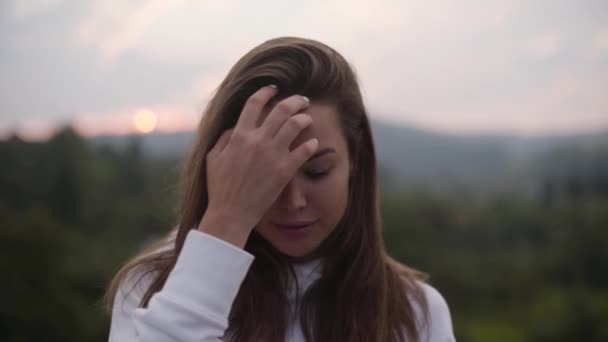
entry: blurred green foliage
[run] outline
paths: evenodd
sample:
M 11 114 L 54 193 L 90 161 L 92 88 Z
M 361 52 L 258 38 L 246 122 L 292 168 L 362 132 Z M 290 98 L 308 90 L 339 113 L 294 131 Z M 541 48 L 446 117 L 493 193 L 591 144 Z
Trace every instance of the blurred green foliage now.
M 523 196 L 505 193 L 482 198 L 465 193 L 443 196 L 420 188 L 384 191 L 382 209 L 387 247 L 396 258 L 431 274 L 431 282 L 446 298 L 451 308 L 458 341 L 608 341 L 608 226 L 608 154 L 605 148 L 592 155 L 593 165 L 581 173 L 581 163 L 559 164 L 540 176 L 543 187 L 537 196 Z M 45 143 L 28 143 L 15 138 L 0 142 L 0 269 L 3 304 L 0 308 L 0 341 L 106 341 L 110 318 L 103 312 L 100 301 L 106 285 L 118 266 L 146 242 L 164 233 L 175 223 L 176 189 L 180 164 L 178 159 L 148 159 L 143 156 L 139 140 L 135 136 L 124 150 L 91 146 L 70 128 L 64 128 Z

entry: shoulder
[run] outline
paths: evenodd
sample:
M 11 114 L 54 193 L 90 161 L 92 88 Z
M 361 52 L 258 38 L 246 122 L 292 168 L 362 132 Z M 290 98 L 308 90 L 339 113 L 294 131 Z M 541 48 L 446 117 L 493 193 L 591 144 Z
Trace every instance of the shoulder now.
M 143 298 L 151 285 L 155 280 L 158 275 L 158 272 L 142 263 L 140 263 L 125 272 L 119 281 L 118 286 L 114 295 L 111 316 L 111 323 L 109 337 L 109 341 L 115 341 L 136 340 L 136 331 L 133 321 L 135 313 L 138 309 Z M 163 243 L 162 240 L 151 249 L 140 254 L 135 260 L 154 256 L 172 250 L 171 245 L 176 235 L 172 232 Z
M 126 275 L 121 281 L 115 294 L 112 307 L 110 328 L 109 337 L 110 342 L 116 341 L 137 340 L 137 334 L 134 323 L 134 316 L 146 292 L 153 280 L 154 274 L 144 274 L 139 270 L 133 270 Z
M 455 341 L 453 331 L 452 320 L 448 304 L 439 291 L 427 283 L 418 281 L 420 287 L 427 305 L 428 312 L 425 313 L 418 303 L 415 307 L 415 311 L 418 319 L 420 330 L 420 342 L 451 342 Z
M 113 316 L 119 313 L 128 314 L 132 313 L 139 305 L 145 294 L 158 275 L 158 272 L 154 270 L 148 270 L 143 266 L 137 266 L 132 269 L 121 279 L 114 298 L 113 311 Z
M 130 310 L 138 306 L 150 286 L 154 281 L 158 275 L 158 271 L 151 267 L 150 263 L 144 260 L 150 260 L 174 249 L 174 244 L 176 235 L 176 231 L 172 230 L 169 234 L 154 243 L 132 260 L 134 266 L 129 269 L 124 275 L 120 281 L 115 298 L 114 305 L 114 310 L 123 308 L 126 303 Z

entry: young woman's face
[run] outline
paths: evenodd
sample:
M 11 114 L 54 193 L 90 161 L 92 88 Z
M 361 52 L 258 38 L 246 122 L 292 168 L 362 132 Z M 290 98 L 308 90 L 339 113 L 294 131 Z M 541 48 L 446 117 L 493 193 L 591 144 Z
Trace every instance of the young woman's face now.
M 256 229 L 258 233 L 284 254 L 297 258 L 305 258 L 311 255 L 336 227 L 347 207 L 350 166 L 347 143 L 340 126 L 339 115 L 333 106 L 314 102 L 304 111 L 312 117 L 313 123 L 296 138 L 292 148 L 312 138 L 317 138 L 319 142 L 317 152 L 302 166 L 293 179 L 289 182 L 273 205 L 262 219 Z

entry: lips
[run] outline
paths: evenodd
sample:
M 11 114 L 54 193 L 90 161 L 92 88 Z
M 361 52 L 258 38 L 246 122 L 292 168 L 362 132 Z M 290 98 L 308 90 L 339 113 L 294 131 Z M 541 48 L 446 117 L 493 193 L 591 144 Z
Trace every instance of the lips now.
M 272 223 L 279 228 L 284 229 L 294 230 L 303 229 L 308 227 L 316 223 L 319 220 L 309 220 L 305 221 L 273 221 Z

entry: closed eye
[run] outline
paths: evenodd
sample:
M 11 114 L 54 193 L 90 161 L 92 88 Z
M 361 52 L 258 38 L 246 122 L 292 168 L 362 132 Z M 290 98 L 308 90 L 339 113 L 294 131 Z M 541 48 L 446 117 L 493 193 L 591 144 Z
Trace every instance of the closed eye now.
M 309 178 L 314 180 L 323 178 L 329 174 L 330 170 L 326 170 L 322 171 L 305 171 L 305 175 Z

